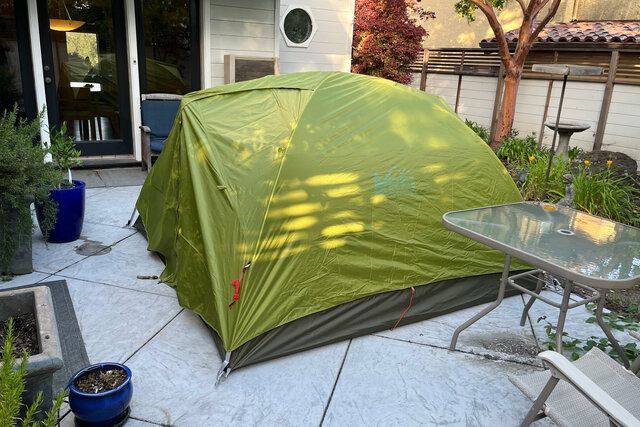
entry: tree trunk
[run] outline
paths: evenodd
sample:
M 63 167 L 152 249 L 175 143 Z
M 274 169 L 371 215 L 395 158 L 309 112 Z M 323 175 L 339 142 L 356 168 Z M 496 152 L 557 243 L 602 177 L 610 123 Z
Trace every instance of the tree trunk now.
M 511 130 L 514 119 L 517 93 L 522 74 L 522 70 L 517 71 L 508 71 L 505 80 L 505 86 L 500 114 L 492 142 L 491 143 L 491 148 L 495 151 L 500 148 L 502 144 L 502 140 L 508 136 Z

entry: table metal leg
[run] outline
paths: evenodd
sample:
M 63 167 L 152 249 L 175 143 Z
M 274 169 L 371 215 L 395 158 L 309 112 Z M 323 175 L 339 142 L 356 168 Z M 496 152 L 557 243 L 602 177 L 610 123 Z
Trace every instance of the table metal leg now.
M 524 326 L 526 322 L 527 316 L 530 309 L 537 298 L 533 296 L 531 296 L 526 304 L 521 317 L 520 326 Z M 540 272 L 538 277 L 537 284 L 535 291 L 535 293 L 539 295 L 545 282 L 544 281 L 544 273 Z
M 603 309 L 605 304 L 606 298 L 606 292 L 607 291 L 603 290 L 597 305 L 595 316 L 598 323 L 616 351 L 620 356 L 623 361 L 625 368 L 629 369 L 630 363 L 625 353 L 620 346 L 618 342 L 604 321 L 602 317 Z
M 563 296 L 558 319 L 556 330 L 556 352 L 562 354 L 563 350 L 562 340 L 563 336 L 563 331 L 570 297 L 573 284 L 573 282 L 567 279 L 564 288 Z
M 508 279 L 509 272 L 511 261 L 511 255 L 506 255 L 505 262 L 500 282 L 500 285 L 497 299 L 490 305 L 472 317 L 456 329 L 453 335 L 449 350 L 455 350 L 455 348 L 459 334 L 465 329 L 490 312 L 500 305 L 504 297 L 505 290 Z

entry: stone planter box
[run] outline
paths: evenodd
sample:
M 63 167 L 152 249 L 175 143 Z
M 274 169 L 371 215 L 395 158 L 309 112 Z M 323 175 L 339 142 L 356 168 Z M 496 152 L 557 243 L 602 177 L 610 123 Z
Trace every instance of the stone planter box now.
M 9 271 L 5 272 L 0 270 L 0 273 L 9 273 L 17 275 L 26 274 L 33 272 L 32 257 L 31 234 L 29 229 L 29 233 L 24 234 L 19 240 L 13 259 L 9 266 Z M 7 231 L 0 228 L 0 238 L 2 238 L 5 233 L 14 233 L 17 226 L 17 216 L 15 211 L 12 210 L 7 213 L 9 214 Z M 34 202 L 34 196 L 25 196 L 25 203 L 28 205 Z
M 41 353 L 30 356 L 26 369 L 27 373 L 23 401 L 26 405 L 31 403 L 39 391 L 43 391 L 43 398 L 41 409 L 46 410 L 50 408 L 53 399 L 52 380 L 54 372 L 63 366 L 62 354 L 50 290 L 47 286 L 40 286 L 30 288 L 4 291 L 0 292 L 0 322 L 12 317 L 34 311 L 37 324 L 38 334 L 38 341 Z M 22 360 L 18 359 L 17 364 Z

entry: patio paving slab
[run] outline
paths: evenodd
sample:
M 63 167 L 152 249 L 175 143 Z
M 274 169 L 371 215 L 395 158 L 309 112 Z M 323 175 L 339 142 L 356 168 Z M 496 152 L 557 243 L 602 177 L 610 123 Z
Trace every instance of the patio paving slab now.
M 126 363 L 133 370 L 134 392 L 131 414 L 136 418 L 158 423 L 180 426 L 198 426 L 229 425 L 294 426 L 319 425 L 347 347 L 347 341 L 239 369 L 233 372 L 217 386 L 214 385 L 217 372 L 221 364 L 221 360 L 208 330 L 197 316 L 185 310 Z
M 90 188 L 86 187 L 85 190 L 85 198 L 88 199 L 96 196 L 105 192 L 109 190 L 109 188 L 107 187 L 96 187 Z
M 82 233 L 79 239 L 75 241 L 66 243 L 52 243 L 46 244 L 39 228 L 34 231 L 32 243 L 33 255 L 33 266 L 36 271 L 47 273 L 55 273 L 90 256 L 100 253 L 104 253 L 103 249 L 135 233 L 133 229 L 102 225 L 87 222 L 83 226 Z
M 119 168 L 97 169 L 92 170 L 88 169 L 78 169 L 73 171 L 73 178 L 84 181 L 86 184 L 87 188 L 109 187 L 122 186 L 139 185 L 143 183 L 147 175 L 146 171 L 142 171 L 140 167 L 133 167 L 125 168 L 121 167 Z
M 134 168 L 119 168 L 101 169 L 97 171 L 102 181 L 107 186 L 113 187 L 122 186 L 141 185 L 147 177 L 147 171 L 142 171 L 140 167 L 136 167 Z
M 408 343 L 377 336 L 364 336 L 352 341 L 322 426 L 391 426 L 433 426 L 437 425 L 460 426 L 498 426 L 519 425 L 531 405 L 530 401 L 511 384 L 507 377 L 508 373 L 520 374 L 530 372 L 536 368 L 526 365 L 502 361 L 489 360 L 479 356 L 450 351 L 425 345 Z M 541 420 L 537 425 L 554 425 L 547 420 Z
M 178 304 L 177 299 L 148 293 L 58 276 L 51 276 L 51 280 L 66 280 L 89 358 L 92 363 L 111 361 L 123 362 L 138 350 L 179 313 L 182 309 Z
M 129 418 L 126 423 L 126 427 L 153 427 L 161 424 L 157 424 L 139 420 L 133 418 Z M 73 414 L 69 412 L 60 422 L 60 427 L 75 427 L 74 417 Z
M 141 234 L 135 232 L 111 248 L 109 252 L 102 255 L 91 256 L 57 273 L 66 278 L 75 278 L 93 282 L 109 284 L 115 286 L 176 298 L 176 293 L 174 289 L 163 283 L 158 283 L 159 279 L 138 279 L 137 276 L 159 276 L 164 269 L 164 265 L 157 255 L 146 250 L 147 242 Z M 126 231 L 136 231 L 127 228 Z
M 72 173 L 73 179 L 82 181 L 86 183 L 86 188 L 105 187 L 106 183 L 102 180 L 97 170 L 74 170 Z
M 605 338 L 605 334 L 597 323 L 586 323 L 587 318 L 596 316 L 584 306 L 568 310 L 565 323 L 564 330 L 568 335 L 565 341 L 575 338 L 582 340 L 585 345 L 586 340 L 592 336 Z M 542 350 L 548 349 L 544 342 L 549 340 L 548 336 L 544 328 L 546 324 L 545 321 L 537 322 L 539 318 L 546 315 L 549 322 L 555 326 L 558 318 L 558 309 L 551 306 L 540 301 L 536 301 L 530 310 L 530 316 L 532 324 Z M 612 328 L 612 333 L 623 347 L 625 343 L 636 342 L 627 332 L 619 331 Z M 544 296 L 554 301 L 561 302 L 562 296 L 550 291 L 543 291 Z M 573 294 L 572 299 L 579 299 L 579 296 Z M 565 356 L 570 356 L 569 352 L 565 352 Z
M 16 286 L 20 286 L 39 282 L 44 280 L 51 276 L 50 274 L 38 272 L 31 272 L 33 273 L 22 275 L 17 275 L 13 276 L 12 280 L 6 281 L 0 280 L 0 290 L 5 290 Z
M 100 197 L 91 197 L 86 200 L 85 209 L 85 222 L 124 227 L 126 223 L 131 215 L 138 197 L 139 191 L 139 187 L 134 187 L 132 190 L 122 189 L 126 187 L 120 187 L 118 188 L 109 188 L 106 192 L 100 193 Z
M 524 305 L 520 295 L 504 299 L 501 305 L 469 327 L 460 333 L 456 349 L 460 351 L 506 360 L 543 366 L 537 358 L 537 354 L 541 351 L 528 321 L 523 328 L 519 324 L 521 315 Z M 378 332 L 373 335 L 399 340 L 430 345 L 448 350 L 455 329 L 491 303 L 486 303 L 420 322 L 396 328 L 393 332 L 388 330 Z

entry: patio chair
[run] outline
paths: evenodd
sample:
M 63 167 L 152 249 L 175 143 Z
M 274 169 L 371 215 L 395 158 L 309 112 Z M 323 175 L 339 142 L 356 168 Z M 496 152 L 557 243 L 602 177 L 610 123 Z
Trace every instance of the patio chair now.
M 182 95 L 158 93 L 156 94 L 143 94 L 141 103 L 142 125 L 140 126 L 142 139 L 142 170 L 150 170 L 154 160 L 160 154 L 173 125 L 180 103 Z
M 544 351 L 538 355 L 549 367 L 549 371 L 542 371 L 522 376 L 509 376 L 510 381 L 535 403 L 525 418 L 521 425 L 528 426 L 534 421 L 547 416 L 560 426 L 640 426 L 640 357 L 636 358 L 629 371 L 595 346 L 587 353 L 572 363 L 559 353 L 552 351 Z M 640 340 L 640 334 L 636 332 L 629 332 L 636 338 Z

